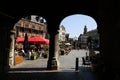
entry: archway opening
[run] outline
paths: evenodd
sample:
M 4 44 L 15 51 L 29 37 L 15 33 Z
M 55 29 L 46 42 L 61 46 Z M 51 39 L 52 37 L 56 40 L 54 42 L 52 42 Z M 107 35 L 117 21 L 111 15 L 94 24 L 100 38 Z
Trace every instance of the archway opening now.
M 62 20 L 60 24 L 59 35 L 59 44 L 60 52 L 59 50 L 60 58 L 60 69 L 64 71 L 69 70 L 74 71 L 76 67 L 76 58 L 79 58 L 79 68 L 82 69 L 81 67 L 83 67 L 83 62 L 82 58 L 83 58 L 87 60 L 89 59 L 89 63 L 91 63 L 90 67 L 89 68 L 89 69 L 93 69 L 93 65 L 92 67 L 91 64 L 92 66 L 93 61 L 90 60 L 93 56 L 97 56 L 96 57 L 100 54 L 100 41 L 99 34 L 97 28 L 97 24 L 95 20 L 91 16 L 80 14 L 73 14 L 75 15 L 71 15 L 66 17 Z M 94 60 L 94 61 L 98 61 L 96 60 L 98 59 Z
M 13 33 L 14 31 L 14 34 L 12 38 L 11 46 L 10 49 L 11 47 L 11 52 L 9 54 L 10 59 L 9 57 L 10 72 L 11 71 L 25 71 L 38 70 L 42 71 L 40 70 L 45 70 L 47 66 L 47 62 L 49 54 L 49 42 L 50 44 L 49 38 L 49 34 L 47 28 L 47 22 L 44 17 L 36 15 L 29 15 L 31 16 L 26 16 L 21 18 L 14 26 Z M 45 63 L 43 64 L 40 63 Z

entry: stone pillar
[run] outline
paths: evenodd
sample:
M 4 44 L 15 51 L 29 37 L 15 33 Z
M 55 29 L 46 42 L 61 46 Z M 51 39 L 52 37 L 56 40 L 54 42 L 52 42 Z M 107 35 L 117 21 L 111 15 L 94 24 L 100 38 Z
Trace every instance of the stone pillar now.
M 59 68 L 58 56 L 59 54 L 59 45 L 58 41 L 59 43 L 58 38 L 58 32 L 54 34 L 50 34 L 50 43 L 49 47 L 50 45 L 49 53 L 49 57 L 47 67 L 48 70 L 58 70 Z
M 9 58 L 9 54 L 10 48 L 9 50 L 10 46 L 10 41 L 11 43 L 10 34 L 10 29 L 9 31 L 8 27 L 2 27 L 0 30 L 0 43 L 1 41 L 0 48 L 0 74 L 6 74 L 8 72 L 9 66 L 8 62 L 9 62 L 8 56 Z
M 15 52 L 14 54 L 15 46 L 15 32 L 10 31 L 12 32 L 11 33 L 10 37 L 12 41 L 11 42 L 10 46 L 9 59 L 9 63 L 10 67 L 14 66 L 15 64 Z

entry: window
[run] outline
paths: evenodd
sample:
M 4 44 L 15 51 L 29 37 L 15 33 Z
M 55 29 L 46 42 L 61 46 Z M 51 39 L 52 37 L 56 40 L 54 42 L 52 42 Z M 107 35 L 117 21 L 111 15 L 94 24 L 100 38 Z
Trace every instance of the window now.
M 42 29 L 40 25 L 39 28 L 40 31 Z
M 25 23 L 24 33 L 25 31 L 26 33 L 29 27 L 29 23 Z
M 32 25 L 31 32 L 32 33 L 34 33 L 35 27 L 36 26 Z
M 21 27 L 21 23 L 19 22 L 15 24 L 17 25 L 15 26 L 17 26 Z

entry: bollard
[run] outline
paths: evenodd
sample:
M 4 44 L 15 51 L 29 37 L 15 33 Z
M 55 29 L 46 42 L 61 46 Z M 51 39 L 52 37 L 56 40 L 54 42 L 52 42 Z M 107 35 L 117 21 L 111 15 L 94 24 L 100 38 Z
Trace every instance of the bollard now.
M 79 67 L 78 63 L 79 65 L 79 58 L 76 58 L 76 66 L 75 71 L 79 71 L 78 67 Z

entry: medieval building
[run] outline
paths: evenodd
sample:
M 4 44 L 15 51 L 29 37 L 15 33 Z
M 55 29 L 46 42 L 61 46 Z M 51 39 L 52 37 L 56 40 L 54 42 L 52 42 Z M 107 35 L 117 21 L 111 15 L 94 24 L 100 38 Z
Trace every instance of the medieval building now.
M 87 27 L 85 25 L 84 30 L 82 35 L 81 33 L 78 39 L 78 42 L 79 46 L 81 49 L 85 49 L 91 45 L 89 43 L 88 45 L 88 40 L 90 37 L 93 41 L 97 41 L 95 45 L 94 43 L 95 48 L 97 46 L 99 46 L 99 35 L 97 31 L 97 29 L 92 30 L 88 31 L 87 32 Z M 92 45 L 93 45 L 93 44 L 92 43 Z

